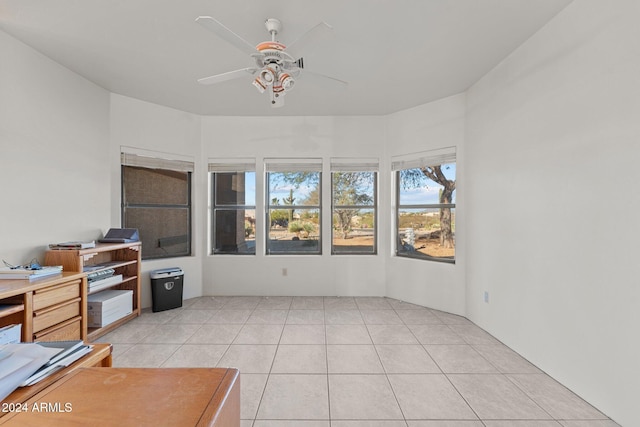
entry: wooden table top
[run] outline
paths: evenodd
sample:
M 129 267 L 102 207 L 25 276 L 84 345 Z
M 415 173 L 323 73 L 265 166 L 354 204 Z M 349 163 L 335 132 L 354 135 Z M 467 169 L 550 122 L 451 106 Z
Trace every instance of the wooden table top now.
M 0 280 L 0 298 L 8 298 L 14 296 L 23 294 L 46 287 L 53 286 L 57 284 L 85 277 L 85 273 L 71 272 L 63 271 L 63 272 L 33 280 L 23 279 L 4 279 Z
M 0 419 L 0 424 L 11 426 L 116 426 L 120 427 L 159 426 L 239 426 L 240 421 L 239 404 L 239 374 L 237 369 L 215 368 L 81 368 L 59 380 L 26 402 L 23 412 L 14 412 Z

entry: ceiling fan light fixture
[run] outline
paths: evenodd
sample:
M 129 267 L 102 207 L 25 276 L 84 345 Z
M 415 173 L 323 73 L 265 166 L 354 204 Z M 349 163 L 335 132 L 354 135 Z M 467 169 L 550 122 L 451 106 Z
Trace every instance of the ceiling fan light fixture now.
M 273 84 L 276 79 L 276 76 L 277 70 L 273 70 L 272 68 L 267 66 L 263 68 L 260 72 L 258 77 L 265 86 L 269 86 L 269 85 Z
M 259 73 L 258 75 L 252 83 L 257 89 L 260 93 L 264 93 L 267 88 L 268 87 L 274 84 L 277 80 L 276 76 L 277 76 L 278 71 L 266 65 Z
M 278 80 L 279 80 L 280 85 L 283 89 L 286 92 L 290 91 L 293 87 L 295 83 L 295 80 L 287 73 L 281 73 Z
M 266 89 L 266 85 L 263 84 L 259 77 L 252 82 L 252 83 L 260 93 L 264 93 Z

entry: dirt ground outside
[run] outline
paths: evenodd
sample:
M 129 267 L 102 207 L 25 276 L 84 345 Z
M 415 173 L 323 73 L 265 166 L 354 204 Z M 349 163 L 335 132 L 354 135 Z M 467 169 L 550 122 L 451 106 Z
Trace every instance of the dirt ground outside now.
M 417 252 L 433 257 L 454 257 L 455 253 L 455 248 L 447 248 L 441 247 L 439 238 L 428 238 L 424 236 L 417 236 L 414 245 Z M 374 242 L 373 236 L 369 235 L 365 236 L 361 236 L 355 235 L 345 239 L 334 237 L 333 244 L 335 246 L 350 247 L 348 246 L 364 248 L 373 246 Z M 271 229 L 271 238 L 278 240 L 290 240 L 296 235 L 283 230 L 275 233 Z M 300 240 L 306 240 L 304 237 Z
M 455 253 L 455 248 L 445 248 L 440 246 L 440 238 L 416 238 L 415 245 L 416 251 L 432 257 L 454 257 Z
M 441 247 L 439 238 L 432 238 L 420 237 L 416 239 L 415 244 L 416 251 L 432 257 L 453 257 L 455 254 L 455 248 L 447 248 Z M 347 239 L 335 238 L 333 240 L 335 246 L 373 246 L 373 236 L 365 236 L 363 237 L 355 236 Z

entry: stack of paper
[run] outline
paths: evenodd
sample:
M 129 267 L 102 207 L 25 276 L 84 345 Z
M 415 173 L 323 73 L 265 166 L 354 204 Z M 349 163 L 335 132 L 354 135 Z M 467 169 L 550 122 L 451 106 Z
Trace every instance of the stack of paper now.
M 83 344 L 83 341 L 60 341 L 57 342 L 23 343 L 0 346 L 0 401 L 6 398 L 12 391 L 21 386 L 29 386 L 37 383 L 57 371 L 73 363 L 92 350 L 92 346 Z
M 46 364 L 39 369 L 19 385 L 23 386 L 29 386 L 38 382 L 59 370 L 68 366 L 86 354 L 90 352 L 92 348 L 90 345 L 86 345 L 81 341 L 59 341 L 57 342 L 41 342 L 37 345 L 56 351 L 56 354 L 47 361 Z
M 19 324 L 13 324 L 5 326 L 0 328 L 0 345 L 17 343 L 21 342 L 21 336 L 22 324 L 18 323 Z M 0 304 L 0 310 L 2 307 Z
M 93 248 L 96 246 L 95 241 L 82 242 L 80 241 L 70 241 L 68 242 L 64 242 L 53 244 L 49 244 L 49 249 L 80 249 Z
M 60 349 L 49 349 L 37 344 L 29 343 L 20 343 L 18 344 L 8 344 L 0 347 L 0 401 L 4 400 L 10 393 L 18 387 L 35 372 L 48 362 L 50 358 L 59 353 Z
M 25 268 L 21 267 L 16 268 L 4 267 L 0 268 L 0 279 L 27 279 L 32 280 L 53 275 L 58 274 L 62 272 L 62 266 L 46 266 L 38 269 Z
M 116 275 L 97 280 L 88 282 L 88 293 L 94 293 L 112 286 L 121 283 L 123 279 L 123 275 L 119 274 L 120 275 Z

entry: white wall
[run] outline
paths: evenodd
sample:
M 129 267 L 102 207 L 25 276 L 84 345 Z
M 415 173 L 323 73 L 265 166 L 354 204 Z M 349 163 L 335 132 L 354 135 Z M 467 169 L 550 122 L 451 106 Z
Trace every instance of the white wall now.
M 252 157 L 257 159 L 257 188 L 263 188 L 263 159 L 270 157 L 307 157 L 322 158 L 324 163 L 322 192 L 323 212 L 322 224 L 323 230 L 322 255 L 264 255 L 264 241 L 258 237 L 256 256 L 217 255 L 205 257 L 203 261 L 203 291 L 205 295 L 221 294 L 236 295 L 385 295 L 385 261 L 388 245 L 386 212 L 382 208 L 379 222 L 382 227 L 376 256 L 347 255 L 335 256 L 330 255 L 330 218 L 327 214 L 331 205 L 330 198 L 329 163 L 330 157 L 376 157 L 383 160 L 385 126 L 383 117 L 204 117 L 202 130 L 203 158 Z M 259 192 L 257 196 L 257 229 L 264 229 L 264 195 Z M 388 206 L 388 181 L 381 177 L 379 206 Z M 287 277 L 282 276 L 282 268 L 288 268 Z
M 456 260 L 455 264 L 419 260 L 390 256 L 387 260 L 386 294 L 390 297 L 458 314 L 465 315 L 465 228 L 464 146 L 465 94 L 460 94 L 400 112 L 388 116 L 387 151 L 387 158 L 448 147 L 456 147 Z M 390 217 L 394 208 L 390 202 L 386 207 Z M 388 187 L 389 200 L 393 200 L 392 195 L 393 189 Z M 390 179 L 390 165 L 386 164 L 386 173 Z M 385 233 L 389 233 L 389 226 L 385 225 Z
M 0 30 L 0 51 L 2 55 L 0 70 L 0 258 L 12 263 L 25 263 L 36 257 L 42 262 L 47 244 L 61 241 L 98 239 L 110 224 L 111 193 L 110 168 L 108 160 L 109 146 L 109 93 L 23 44 Z
M 200 250 L 205 234 L 205 220 L 202 215 L 203 206 L 206 206 L 206 190 L 202 189 L 198 177 L 206 173 L 206 165 L 202 159 L 200 143 L 200 117 L 189 113 L 115 94 L 111 94 L 111 146 L 110 151 L 112 188 L 110 210 L 112 223 L 121 226 L 121 192 L 120 153 L 121 147 L 130 147 L 139 150 L 148 150 L 155 153 L 165 153 L 170 158 L 181 160 L 190 160 L 195 162 L 195 172 L 192 184 L 193 234 L 193 245 L 194 251 L 193 256 L 144 261 L 142 265 L 142 307 L 151 307 L 151 292 L 149 271 L 169 267 L 181 267 L 184 271 L 184 286 L 183 295 L 185 299 L 202 296 L 202 273 L 201 260 L 204 254 Z
M 466 131 L 467 289 L 468 316 L 473 320 L 624 426 L 640 425 L 637 403 L 640 395 L 640 299 L 639 224 L 640 198 L 636 187 L 640 179 L 640 48 L 639 3 L 634 0 L 599 1 L 583 0 L 574 2 L 469 91 Z M 482 292 L 490 291 L 490 303 L 482 303 Z

